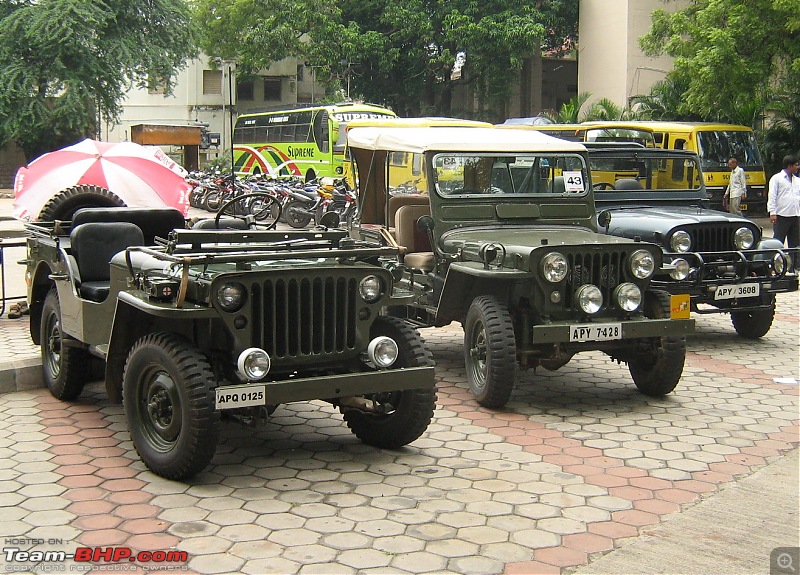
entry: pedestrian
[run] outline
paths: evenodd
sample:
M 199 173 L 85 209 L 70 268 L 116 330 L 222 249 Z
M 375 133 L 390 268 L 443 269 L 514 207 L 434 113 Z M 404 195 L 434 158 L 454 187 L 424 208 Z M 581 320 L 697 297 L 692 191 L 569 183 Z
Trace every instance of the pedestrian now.
M 742 217 L 741 206 L 741 200 L 746 197 L 746 176 L 744 170 L 738 164 L 738 160 L 734 157 L 730 157 L 726 163 L 731 170 L 730 179 L 724 195 L 723 206 L 727 202 L 729 212 Z
M 771 177 L 769 184 L 767 206 L 767 211 L 773 226 L 773 237 L 782 242 L 786 241 L 789 248 L 800 247 L 800 178 L 795 174 L 800 166 L 797 155 L 787 155 L 783 160 L 783 169 Z

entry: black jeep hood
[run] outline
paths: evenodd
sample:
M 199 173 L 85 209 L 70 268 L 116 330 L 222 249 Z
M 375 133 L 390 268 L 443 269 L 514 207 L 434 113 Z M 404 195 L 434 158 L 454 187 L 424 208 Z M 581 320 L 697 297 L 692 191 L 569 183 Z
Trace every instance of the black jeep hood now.
M 611 207 L 605 206 L 597 212 L 608 212 L 612 215 L 608 231 L 609 234 L 631 238 L 638 237 L 646 241 L 653 241 L 657 234 L 663 237 L 675 228 L 700 225 L 741 223 L 756 227 L 754 223 L 742 217 L 728 213 L 696 207 L 625 206 Z M 606 230 L 601 226 L 601 232 Z

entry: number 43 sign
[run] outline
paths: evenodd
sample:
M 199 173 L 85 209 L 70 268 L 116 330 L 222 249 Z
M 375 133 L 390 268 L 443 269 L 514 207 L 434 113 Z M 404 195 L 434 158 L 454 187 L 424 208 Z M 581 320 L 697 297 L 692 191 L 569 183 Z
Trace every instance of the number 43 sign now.
M 565 186 L 565 190 L 568 192 L 580 192 L 584 191 L 584 182 L 582 172 L 578 171 L 564 171 L 563 175 Z

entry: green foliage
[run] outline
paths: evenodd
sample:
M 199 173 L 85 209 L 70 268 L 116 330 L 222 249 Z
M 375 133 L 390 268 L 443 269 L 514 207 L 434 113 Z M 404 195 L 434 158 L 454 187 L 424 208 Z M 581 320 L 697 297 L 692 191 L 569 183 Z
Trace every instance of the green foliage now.
M 0 146 L 13 139 L 30 159 L 94 133 L 100 117 L 114 121 L 121 111 L 120 103 L 131 85 L 145 86 L 148 80 L 169 81 L 175 70 L 196 53 L 189 20 L 190 13 L 184 0 L 151 0 L 140 2 L 121 0 L 5 0 L 0 6 L 0 119 Z
M 239 70 L 253 73 L 285 57 L 296 57 L 315 67 L 317 79 L 335 87 L 350 81 L 351 93 L 369 101 L 388 104 L 397 112 L 406 115 L 451 113 L 451 92 L 456 82 L 472 84 L 476 98 L 487 104 L 505 102 L 515 75 L 526 59 L 542 48 L 564 48 L 576 34 L 578 0 L 522 3 L 510 0 L 477 3 L 471 0 L 436 1 L 432 0 L 285 0 L 278 2 L 267 0 L 195 0 L 197 29 L 203 31 L 200 46 L 207 54 L 238 58 Z M 467 54 L 462 79 L 451 79 L 451 71 L 459 51 Z
M 798 102 L 798 75 L 800 71 L 800 11 L 795 0 L 695 0 L 686 8 L 670 14 L 660 9 L 652 14 L 652 27 L 649 33 L 640 39 L 640 44 L 645 53 L 652 56 L 666 54 L 674 58 L 674 69 L 667 77 L 684 89 L 674 111 L 679 115 L 753 125 L 779 93 L 787 94 L 791 100 Z
M 580 115 L 580 111 L 584 104 L 588 101 L 591 96 L 591 92 L 581 92 L 562 105 L 561 109 L 557 112 L 549 111 L 543 111 L 542 115 L 556 123 L 579 123 L 581 120 Z

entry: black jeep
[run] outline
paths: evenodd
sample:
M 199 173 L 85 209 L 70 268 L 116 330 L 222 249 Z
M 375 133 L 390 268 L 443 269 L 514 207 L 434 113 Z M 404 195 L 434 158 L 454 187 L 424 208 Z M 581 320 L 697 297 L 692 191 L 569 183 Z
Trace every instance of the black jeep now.
M 769 331 L 775 312 L 775 294 L 798 290 L 798 275 L 793 271 L 793 262 L 797 261 L 797 250 L 787 250 L 776 240 L 764 237 L 761 228 L 751 220 L 733 214 L 708 209 L 708 200 L 698 158 L 693 152 L 647 148 L 631 144 L 587 144 L 599 222 L 606 233 L 631 239 L 636 238 L 659 244 L 664 252 L 664 260 L 671 268 L 669 275 L 657 274 L 652 283 L 653 287 L 671 293 L 690 294 L 692 310 L 698 313 L 730 313 L 733 325 L 739 336 L 758 339 Z

